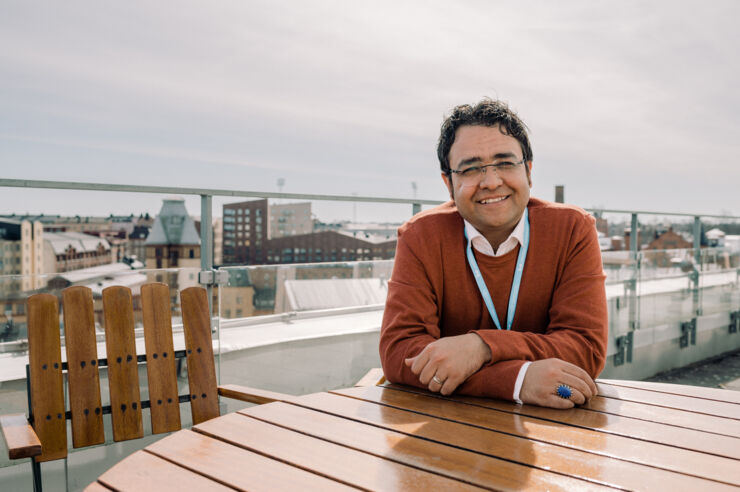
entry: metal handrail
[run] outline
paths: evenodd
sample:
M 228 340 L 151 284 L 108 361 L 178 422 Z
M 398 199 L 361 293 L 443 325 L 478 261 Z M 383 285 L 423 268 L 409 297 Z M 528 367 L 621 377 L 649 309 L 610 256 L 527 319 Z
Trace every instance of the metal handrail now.
M 167 194 L 178 194 L 208 196 L 223 196 L 263 198 L 327 201 L 338 201 L 384 203 L 434 205 L 443 203 L 439 200 L 349 195 L 335 195 L 292 193 L 222 189 L 194 188 L 165 186 L 157 186 L 78 182 L 38 180 L 6 179 L 0 179 L 0 187 L 38 188 L 47 189 L 101 191 Z M 740 220 L 740 216 L 699 213 L 648 211 L 599 208 L 583 208 L 589 212 L 602 213 L 672 216 L 684 216 Z
M 353 195 L 331 195 L 252 191 L 221 189 L 192 188 L 163 186 L 129 185 L 121 185 L 101 183 L 6 179 L 0 179 L 0 186 L 5 187 L 35 188 L 50 189 L 123 192 L 139 193 L 178 194 L 208 196 L 223 196 L 305 200 L 367 202 L 382 203 L 435 205 L 443 203 L 439 200 L 414 199 L 402 198 L 361 196 Z

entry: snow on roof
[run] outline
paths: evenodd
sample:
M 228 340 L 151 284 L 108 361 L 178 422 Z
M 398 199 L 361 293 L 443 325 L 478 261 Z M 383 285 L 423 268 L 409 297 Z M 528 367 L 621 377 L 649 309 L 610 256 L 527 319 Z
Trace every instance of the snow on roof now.
M 102 245 L 105 250 L 110 250 L 111 247 L 108 241 L 102 238 L 95 236 L 78 232 L 45 232 L 43 236 L 44 240 L 50 244 L 55 254 L 63 254 L 70 246 L 79 252 L 92 252 L 97 251 L 99 245 Z

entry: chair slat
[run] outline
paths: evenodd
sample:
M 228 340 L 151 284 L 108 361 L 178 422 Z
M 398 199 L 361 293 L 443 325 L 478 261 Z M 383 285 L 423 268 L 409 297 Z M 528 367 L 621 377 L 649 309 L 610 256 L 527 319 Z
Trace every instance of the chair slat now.
M 42 446 L 42 455 L 35 457 L 36 461 L 41 462 L 67 457 L 67 442 L 63 384 L 58 300 L 55 296 L 48 294 L 37 294 L 30 297 L 27 302 L 31 400 L 34 420 L 33 426 Z
M 77 448 L 105 442 L 98 366 L 92 291 L 83 285 L 66 288 L 62 293 L 62 300 L 66 341 L 65 346 L 68 365 L 68 378 L 72 427 L 73 446 Z
M 181 428 L 176 368 L 172 335 L 172 328 L 170 306 L 169 287 L 162 283 L 149 283 L 141 287 L 141 296 L 145 341 L 147 357 L 147 370 L 151 411 L 152 432 L 156 434 L 175 431 Z
M 113 286 L 103 290 L 103 301 L 106 337 L 106 345 L 108 364 L 108 373 L 114 441 L 119 441 L 143 437 L 143 431 L 137 361 L 134 333 L 133 304 L 131 291 L 128 287 Z
M 191 399 L 191 407 L 194 425 L 220 415 L 217 396 L 217 385 L 215 371 L 210 322 L 210 315 L 206 290 L 201 287 L 190 287 L 180 292 L 187 355 L 188 375 Z

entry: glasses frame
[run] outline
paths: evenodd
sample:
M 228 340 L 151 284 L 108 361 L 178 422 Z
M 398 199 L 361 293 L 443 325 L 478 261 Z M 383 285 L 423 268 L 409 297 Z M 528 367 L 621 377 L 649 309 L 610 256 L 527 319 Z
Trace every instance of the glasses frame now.
M 488 168 L 493 168 L 494 172 L 500 177 L 501 175 L 500 166 L 507 163 L 495 163 L 479 166 L 470 166 L 463 170 L 459 170 L 449 169 L 450 173 L 454 173 L 460 175 L 461 179 L 473 179 L 475 178 L 482 179 L 486 173 Z M 466 178 L 465 173 L 470 171 L 472 169 L 476 169 L 481 172 L 476 175 Z M 512 171 L 516 169 L 526 161 L 523 157 L 520 161 L 513 163 L 515 168 L 512 168 Z

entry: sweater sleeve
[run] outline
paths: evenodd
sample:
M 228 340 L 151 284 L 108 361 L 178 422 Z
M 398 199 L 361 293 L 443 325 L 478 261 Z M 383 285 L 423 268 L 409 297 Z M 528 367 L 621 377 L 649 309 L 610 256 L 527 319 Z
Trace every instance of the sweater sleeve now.
M 608 329 L 605 281 L 598 239 L 593 217 L 584 215 L 574 228 L 564 264 L 556 284 L 549 310 L 549 323 L 544 333 L 524 327 L 524 331 L 480 330 L 475 331 L 491 349 L 492 359 L 490 364 L 465 382 L 474 385 L 478 378 L 487 375 L 494 377 L 500 370 L 501 361 L 517 361 L 521 363 L 526 360 L 532 361 L 550 358 L 557 358 L 574 364 L 586 370 L 592 377 L 596 377 L 604 367 L 606 355 Z M 508 380 L 512 376 L 507 369 Z
M 439 318 L 437 298 L 427 272 L 421 261 L 411 249 L 407 236 L 399 231 L 395 260 L 391 279 L 388 285 L 388 292 L 381 330 L 379 349 L 382 366 L 386 378 L 392 382 L 424 387 L 419 380 L 404 363 L 405 359 L 418 355 L 427 345 L 440 337 Z

